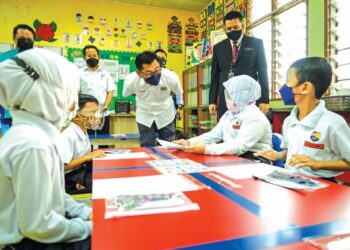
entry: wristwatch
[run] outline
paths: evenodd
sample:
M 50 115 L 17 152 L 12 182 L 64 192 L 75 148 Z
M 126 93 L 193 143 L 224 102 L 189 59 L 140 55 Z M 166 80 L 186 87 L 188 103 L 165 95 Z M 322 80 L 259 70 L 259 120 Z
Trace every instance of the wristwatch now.
M 177 110 L 178 109 L 182 110 L 183 108 L 183 104 L 182 106 L 181 104 L 177 106 Z

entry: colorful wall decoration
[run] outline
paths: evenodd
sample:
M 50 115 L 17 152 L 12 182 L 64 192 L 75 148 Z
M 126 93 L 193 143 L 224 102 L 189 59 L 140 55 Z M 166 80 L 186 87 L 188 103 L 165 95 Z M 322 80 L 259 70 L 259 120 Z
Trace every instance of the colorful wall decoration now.
M 168 52 L 171 53 L 182 53 L 182 31 L 181 20 L 180 22 L 177 16 L 172 16 L 170 21 L 169 21 L 167 26 L 168 38 Z
M 189 19 L 188 17 L 188 21 L 185 26 L 185 46 L 190 46 L 194 44 L 192 43 L 198 42 L 199 38 L 199 28 L 198 24 L 194 18 L 190 17 Z

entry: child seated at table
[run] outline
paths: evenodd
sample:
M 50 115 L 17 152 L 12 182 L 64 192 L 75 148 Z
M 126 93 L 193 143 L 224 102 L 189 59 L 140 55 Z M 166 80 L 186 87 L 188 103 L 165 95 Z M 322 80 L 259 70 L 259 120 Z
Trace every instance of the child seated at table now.
M 287 82 L 280 90 L 283 101 L 287 104 L 296 104 L 291 113 L 285 120 L 283 124 L 283 129 L 282 152 L 277 152 L 271 149 L 265 150 L 256 154 L 274 161 L 280 159 L 287 159 L 285 167 L 296 170 L 301 173 L 310 176 L 332 180 L 344 170 L 350 170 L 350 130 L 348 125 L 344 119 L 339 115 L 327 110 L 324 101 L 320 99 L 326 91 L 331 83 L 332 75 L 332 70 L 330 65 L 324 58 L 316 57 L 309 57 L 295 61 L 289 68 L 287 72 Z
M 0 63 L 0 104 L 10 110 L 13 117 L 13 125 L 0 140 L 0 249 L 90 249 L 90 239 L 92 224 L 90 220 L 92 211 L 90 207 L 78 203 L 65 193 L 63 177 L 62 148 L 62 137 L 60 131 L 67 123 L 77 101 L 79 82 L 79 73 L 75 65 L 69 62 L 65 58 L 45 49 L 30 49 L 20 53 L 14 58 Z
M 93 96 L 84 94 L 80 94 L 78 100 L 79 108 L 76 115 L 70 124 L 62 133 L 63 139 L 65 143 L 65 150 L 62 158 L 65 165 L 65 174 L 66 192 L 71 194 L 92 192 L 92 159 L 96 157 L 102 157 L 106 154 L 101 150 L 91 151 L 91 146 L 87 130 L 89 129 L 94 130 L 102 128 L 103 124 L 101 120 L 102 116 L 102 112 L 99 108 L 98 100 Z
M 188 140 L 178 140 L 173 142 L 185 146 L 185 151 L 189 153 L 219 155 L 225 154 L 242 155 L 248 155 L 252 152 L 257 152 L 272 146 L 272 135 L 270 123 L 266 117 L 254 103 L 261 97 L 261 89 L 259 83 L 248 75 L 242 75 L 231 78 L 223 83 L 224 87 L 226 104 L 228 109 L 219 122 L 212 130 L 208 132 Z

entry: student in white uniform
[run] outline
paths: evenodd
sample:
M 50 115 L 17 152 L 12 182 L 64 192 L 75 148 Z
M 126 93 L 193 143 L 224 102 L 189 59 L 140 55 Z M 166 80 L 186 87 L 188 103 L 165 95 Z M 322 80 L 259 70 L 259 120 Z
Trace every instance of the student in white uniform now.
M 123 95 L 128 96 L 134 94 L 136 95 L 136 119 L 140 135 L 140 145 L 143 147 L 156 145 L 156 132 L 159 132 L 159 138 L 167 141 L 171 141 L 175 140 L 175 135 L 174 114 L 173 108 L 174 104 L 172 99 L 171 92 L 175 93 L 177 96 L 183 93 L 178 76 L 173 72 L 167 69 L 161 68 L 156 56 L 153 52 L 144 51 L 138 55 L 135 62 L 137 71 L 130 74 L 125 78 L 124 83 Z
M 282 147 L 285 151 L 279 152 L 269 149 L 256 154 L 272 160 L 286 159 L 285 167 L 296 170 L 301 173 L 309 176 L 327 179 L 331 181 L 344 170 L 350 170 L 350 130 L 345 120 L 339 115 L 327 110 L 324 101 L 320 99 L 330 85 L 332 76 L 332 70 L 330 65 L 324 58 L 316 57 L 311 57 L 298 60 L 293 63 L 287 71 L 287 83 L 280 90 L 282 98 L 285 103 L 296 105 L 291 112 L 290 116 L 286 118 L 283 124 L 283 134 Z
M 109 134 L 110 117 L 110 113 L 108 108 L 112 100 L 113 93 L 116 89 L 114 82 L 109 73 L 105 70 L 100 67 L 99 61 L 100 57 L 98 48 L 92 45 L 88 45 L 83 48 L 83 53 L 87 66 L 81 70 L 80 93 L 94 96 L 98 101 L 100 105 L 101 109 L 104 113 L 105 121 L 103 128 L 101 130 L 93 131 L 88 130 L 89 134 L 95 134 L 96 131 L 99 134 Z
M 71 194 L 92 192 L 92 159 L 96 157 L 101 157 L 105 156 L 104 151 L 100 150 L 91 151 L 91 146 L 87 132 L 88 129 L 95 130 L 100 129 L 103 124 L 102 121 L 102 114 L 99 107 L 98 101 L 94 96 L 81 94 L 80 93 L 78 102 L 79 106 L 76 117 L 72 121 L 68 127 L 62 132 L 63 140 L 65 144 L 65 148 L 63 157 L 63 161 L 65 165 L 65 174 L 66 192 Z
M 184 151 L 193 153 L 202 154 L 220 155 L 225 154 L 236 155 L 251 154 L 251 152 L 257 152 L 272 146 L 272 136 L 271 127 L 267 118 L 255 105 L 256 100 L 260 99 L 261 93 L 261 89 L 259 83 L 248 75 L 241 75 L 231 78 L 223 83 L 225 90 L 225 96 L 226 104 L 228 109 L 222 117 L 219 122 L 212 130 L 208 132 L 188 140 L 179 140 L 174 142 L 186 147 Z
M 79 72 L 75 66 L 63 57 L 44 49 L 31 49 L 18 54 L 15 58 L 6 60 L 0 64 L 0 104 L 10 110 L 13 117 L 13 125 L 0 140 L 0 249 L 48 249 L 53 246 L 57 249 L 90 249 L 91 220 L 91 208 L 78 203 L 64 192 L 64 166 L 62 160 L 63 143 L 60 131 L 67 123 L 74 113 L 79 83 Z

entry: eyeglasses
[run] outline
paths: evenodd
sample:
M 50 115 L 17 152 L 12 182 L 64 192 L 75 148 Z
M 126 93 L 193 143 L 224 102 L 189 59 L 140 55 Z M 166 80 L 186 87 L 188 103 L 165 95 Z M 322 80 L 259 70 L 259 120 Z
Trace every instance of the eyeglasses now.
M 148 71 L 146 72 L 142 72 L 141 70 L 141 74 L 146 78 L 151 78 L 152 76 L 160 74 L 162 70 L 163 69 L 159 68 L 157 69 L 153 72 Z

